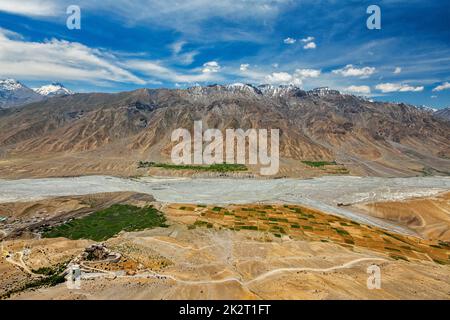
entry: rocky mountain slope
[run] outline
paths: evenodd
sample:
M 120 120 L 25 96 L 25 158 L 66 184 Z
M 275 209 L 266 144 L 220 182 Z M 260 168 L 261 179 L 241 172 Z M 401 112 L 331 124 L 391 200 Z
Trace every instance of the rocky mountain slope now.
M 137 175 L 136 160 L 169 161 L 172 144 L 170 140 L 172 131 L 178 128 L 192 129 L 194 120 L 202 120 L 204 128 L 216 128 L 223 130 L 230 128 L 280 128 L 281 176 L 306 176 L 322 174 L 320 170 L 306 166 L 300 161 L 335 161 L 349 169 L 351 174 L 381 176 L 405 176 L 431 174 L 448 174 L 450 170 L 450 124 L 434 117 L 429 112 L 404 104 L 372 102 L 350 95 L 343 95 L 336 91 L 324 88 L 308 91 L 293 87 L 256 86 L 237 84 L 225 86 L 194 87 L 185 90 L 145 89 L 114 94 L 78 94 L 51 98 L 19 109 L 11 109 L 0 112 L 0 157 L 0 176 L 33 175 L 41 176 L 93 174 Z
M 58 96 L 75 94 L 72 91 L 66 88 L 61 83 L 54 83 L 40 87 L 41 88 L 32 89 L 18 81 L 13 79 L 0 80 L 0 110 L 3 109 L 22 106 L 31 103 L 41 101 L 47 98 Z
M 442 119 L 450 121 L 450 107 L 447 108 L 439 110 L 434 113 L 434 116 Z
M 11 79 L 7 79 L 3 80 L 0 80 L 0 109 L 22 105 L 33 102 L 39 101 L 43 99 L 43 97 L 18 81 Z

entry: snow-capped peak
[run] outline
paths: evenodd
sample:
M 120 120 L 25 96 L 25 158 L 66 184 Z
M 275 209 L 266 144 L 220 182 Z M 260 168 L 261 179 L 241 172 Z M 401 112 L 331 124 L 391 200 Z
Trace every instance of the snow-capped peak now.
M 341 95 L 341 93 L 337 90 L 331 89 L 327 87 L 321 87 L 309 91 L 305 91 L 294 84 L 282 85 L 263 84 L 257 85 L 241 83 L 231 83 L 233 84 L 221 85 L 215 84 L 204 86 L 197 85 L 193 87 L 188 88 L 187 92 L 196 96 L 199 96 L 213 94 L 235 94 L 257 96 L 272 98 L 279 98 L 300 97 L 308 95 L 311 96 L 317 96 L 322 97 L 330 95 L 332 96 Z
M 435 112 L 439 110 L 438 109 L 425 105 L 421 105 L 417 107 L 417 108 L 427 111 L 431 112 Z
M 227 88 L 232 89 L 234 88 L 239 89 L 250 87 L 252 86 L 246 84 L 237 82 L 238 83 L 234 83 L 227 85 Z
M 226 87 L 229 91 L 236 92 L 242 92 L 255 94 L 259 93 L 259 89 L 258 91 L 254 86 L 250 84 L 238 83 L 234 83 L 226 86 Z
M 0 79 L 0 90 L 14 91 L 20 89 L 24 87 L 21 83 L 13 79 L 3 79 L 5 80 Z
M 49 96 L 47 97 L 62 95 L 71 95 L 75 93 L 61 85 L 63 84 L 57 83 L 52 83 L 52 84 L 44 86 L 34 89 L 35 92 L 43 96 Z
M 262 93 L 263 95 L 272 97 L 283 96 L 302 91 L 300 88 L 296 86 L 291 84 L 289 85 L 283 85 L 275 86 L 268 84 L 263 84 L 258 86 L 258 88 Z
M 6 108 L 18 106 L 38 101 L 44 98 L 25 85 L 13 79 L 0 79 L 0 108 Z
M 340 92 L 337 90 L 330 89 L 329 87 L 321 87 L 308 91 L 309 96 L 310 95 L 322 96 L 331 95 L 340 95 Z
M 260 92 L 257 88 L 250 84 L 236 83 L 232 83 L 234 84 L 222 85 L 214 84 L 205 86 L 201 86 L 197 85 L 187 89 L 188 92 L 197 96 L 201 95 L 216 94 L 251 94 L 253 95 L 260 94 Z

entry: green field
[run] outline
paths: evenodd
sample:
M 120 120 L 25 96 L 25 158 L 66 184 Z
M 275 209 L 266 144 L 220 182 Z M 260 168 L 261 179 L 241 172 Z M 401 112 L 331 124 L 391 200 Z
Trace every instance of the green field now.
M 73 220 L 62 225 L 51 228 L 43 233 L 43 237 L 48 238 L 64 237 L 75 240 L 78 239 L 90 239 L 96 241 L 103 241 L 115 235 L 121 231 L 136 231 L 156 227 L 165 227 L 165 218 L 159 211 L 152 207 L 141 208 L 129 205 L 116 204 L 104 210 L 99 211 L 82 218 Z
M 336 165 L 338 164 L 334 161 L 328 162 L 330 161 L 303 161 L 301 162 L 311 167 L 323 167 L 327 165 Z
M 160 163 L 140 161 L 138 165 L 139 168 L 148 168 L 152 167 L 168 169 L 175 170 L 183 170 L 206 171 L 220 172 L 237 171 L 246 171 L 248 170 L 246 166 L 242 164 L 225 164 L 227 163 L 219 164 L 214 164 L 206 166 L 196 165 L 176 165 L 172 164 Z

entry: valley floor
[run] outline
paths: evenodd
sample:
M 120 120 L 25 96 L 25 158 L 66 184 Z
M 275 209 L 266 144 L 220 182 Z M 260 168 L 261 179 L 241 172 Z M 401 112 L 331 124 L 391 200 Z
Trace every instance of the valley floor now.
M 448 206 L 450 198 L 450 177 L 396 178 L 326 177 L 306 180 L 282 179 L 278 180 L 161 178 L 123 179 L 91 175 L 91 177 L 17 180 L 0 180 L 0 216 L 7 219 L 0 223 L 2 243 L 0 262 L 1 294 L 3 298 L 24 299 L 412 299 L 450 299 L 450 249 L 447 237 L 450 228 Z M 164 214 L 168 226 L 139 231 L 125 230 L 103 242 L 121 258 L 117 261 L 86 261 L 79 258 L 88 246 L 96 242 L 88 239 L 42 238 L 42 230 L 68 224 L 73 219 L 80 219 L 118 203 L 141 207 L 151 205 Z M 68 267 L 71 261 L 78 261 L 82 270 L 81 289 L 69 289 L 41 271 Z M 374 265 L 381 269 L 381 288 L 371 290 L 367 288 L 368 267 Z M 52 285 L 39 285 L 32 291 L 26 288 L 50 280 Z
M 56 178 L 9 180 L 0 180 L 0 203 L 20 201 L 30 201 L 59 196 L 83 195 L 107 192 L 135 192 L 153 195 L 157 201 L 168 203 L 229 204 L 239 204 L 263 202 L 273 202 L 299 204 L 364 223 L 387 228 L 403 233 L 415 232 L 384 220 L 365 214 L 360 214 L 357 208 L 350 206 L 360 203 L 403 200 L 418 197 L 433 196 L 441 193 L 450 191 L 450 177 L 379 178 L 371 177 L 332 176 L 310 179 L 227 179 L 159 178 L 144 178 L 128 179 L 103 176 L 85 176 L 72 178 Z

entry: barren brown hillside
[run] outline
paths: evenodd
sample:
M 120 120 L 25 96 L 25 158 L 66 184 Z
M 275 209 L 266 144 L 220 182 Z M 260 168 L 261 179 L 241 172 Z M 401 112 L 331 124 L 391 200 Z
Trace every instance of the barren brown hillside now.
M 352 174 L 382 176 L 407 176 L 429 174 L 448 174 L 450 170 L 450 123 L 438 119 L 429 112 L 405 104 L 373 103 L 354 96 L 339 94 L 333 91 L 325 94 L 290 87 L 274 92 L 264 91 L 256 87 L 211 86 L 207 87 L 196 87 L 186 90 L 144 89 L 116 94 L 81 94 L 54 98 L 20 108 L 5 110 L 0 113 L 0 177 L 45 176 L 96 174 L 132 175 L 138 174 L 136 162 L 140 160 L 168 161 L 171 148 L 170 135 L 175 128 L 192 128 L 194 120 L 202 120 L 204 128 L 218 128 L 222 130 L 229 128 L 280 128 L 280 141 L 281 167 L 279 175 L 292 176 L 318 175 L 322 172 L 303 165 L 300 160 L 333 160 L 346 167 Z
M 417 198 L 404 201 L 392 201 L 358 204 L 354 206 L 363 212 L 372 216 L 397 222 L 415 230 L 424 237 L 430 239 L 439 239 L 445 241 L 450 241 L 450 192 L 436 197 Z

